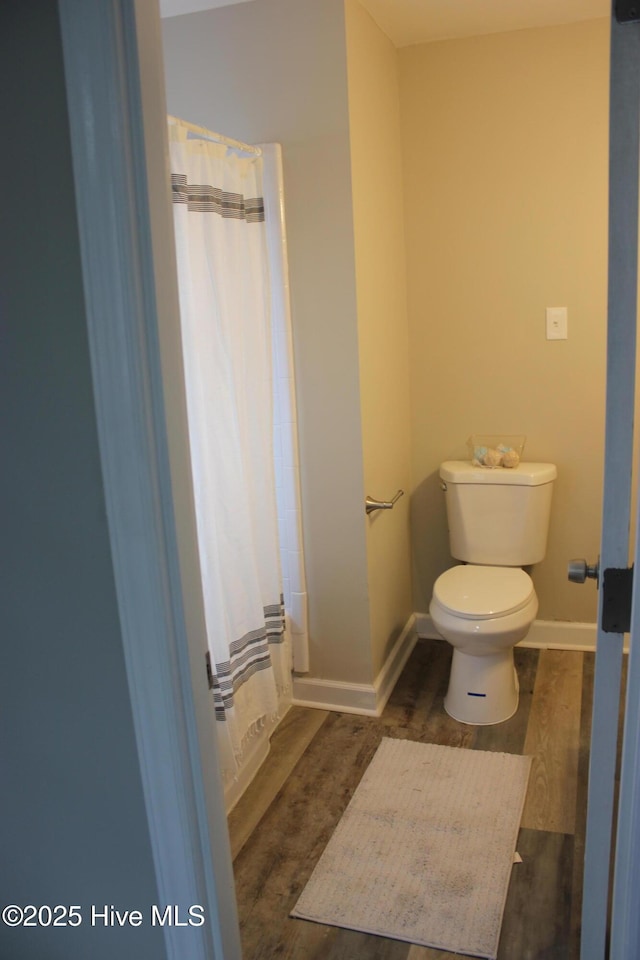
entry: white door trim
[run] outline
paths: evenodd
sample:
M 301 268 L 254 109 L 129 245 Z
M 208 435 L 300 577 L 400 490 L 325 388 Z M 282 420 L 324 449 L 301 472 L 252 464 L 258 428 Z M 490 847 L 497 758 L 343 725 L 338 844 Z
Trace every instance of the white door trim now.
M 177 326 L 177 283 L 168 193 L 166 131 L 160 23 L 157 5 L 149 0 L 60 0 L 59 4 L 89 338 L 105 494 L 124 649 L 150 837 L 155 861 L 159 906 L 179 905 L 182 920 L 193 903 L 205 907 L 206 923 L 192 927 L 164 926 L 167 955 L 172 960 L 237 960 L 241 957 L 228 836 L 221 783 L 205 767 L 217 770 L 214 727 L 195 702 L 206 688 L 202 637 L 189 636 L 183 593 L 185 589 L 185 548 L 174 520 L 176 457 L 167 434 L 167 420 L 184 410 L 184 386 L 178 357 L 179 381 L 163 385 L 162 312 L 173 309 L 173 327 Z M 160 148 L 144 153 L 153 142 Z

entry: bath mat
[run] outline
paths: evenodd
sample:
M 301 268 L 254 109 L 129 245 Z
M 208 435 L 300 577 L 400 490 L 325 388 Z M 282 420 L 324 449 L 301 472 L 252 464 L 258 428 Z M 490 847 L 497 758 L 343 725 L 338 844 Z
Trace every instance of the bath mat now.
M 532 758 L 384 738 L 290 916 L 477 957 L 495 959 Z

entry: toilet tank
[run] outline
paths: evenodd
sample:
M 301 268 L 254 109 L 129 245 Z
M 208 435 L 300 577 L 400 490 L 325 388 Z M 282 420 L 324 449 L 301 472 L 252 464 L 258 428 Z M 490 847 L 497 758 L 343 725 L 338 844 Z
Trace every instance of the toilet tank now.
M 521 463 L 513 469 L 476 467 L 467 461 L 447 461 L 441 464 L 440 473 L 444 488 L 449 531 L 450 548 L 452 556 L 464 562 L 502 566 L 523 566 L 539 562 L 545 556 L 553 485 L 557 472 L 555 465 L 546 463 Z

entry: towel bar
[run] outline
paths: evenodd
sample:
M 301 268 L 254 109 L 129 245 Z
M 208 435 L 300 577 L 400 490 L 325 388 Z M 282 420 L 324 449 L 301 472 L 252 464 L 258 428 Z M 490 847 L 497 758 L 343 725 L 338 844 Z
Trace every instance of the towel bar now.
M 405 492 L 400 488 L 391 501 L 381 501 L 367 496 L 365 502 L 365 507 L 367 515 L 376 510 L 388 509 L 392 509 L 394 505 L 397 501 Z

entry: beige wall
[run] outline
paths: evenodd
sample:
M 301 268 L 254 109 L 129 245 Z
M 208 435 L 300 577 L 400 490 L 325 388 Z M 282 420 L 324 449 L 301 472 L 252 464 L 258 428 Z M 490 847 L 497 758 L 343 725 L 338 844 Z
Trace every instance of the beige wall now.
M 351 159 L 359 349 L 360 388 L 365 492 L 378 499 L 390 499 L 399 488 L 407 491 L 392 510 L 372 513 L 367 521 L 367 558 L 374 676 L 412 613 L 410 554 L 410 496 L 411 482 L 409 365 L 404 228 L 402 204 L 402 165 L 398 71 L 398 52 L 357 0 L 346 0 L 346 27 Z
M 532 572 L 540 600 L 539 618 L 595 621 L 596 593 L 593 583 L 580 587 L 566 581 L 567 560 L 580 555 L 595 559 L 599 549 L 604 416 L 607 210 L 608 24 L 605 20 L 403 48 L 400 52 L 412 397 L 414 609 L 427 612 L 434 578 L 450 564 L 443 501 L 436 472 L 441 459 L 466 456 L 465 439 L 473 432 L 526 433 L 525 458 L 555 462 L 558 466 L 547 558 Z M 545 306 L 567 306 L 569 313 L 569 339 L 557 342 L 545 340 Z

